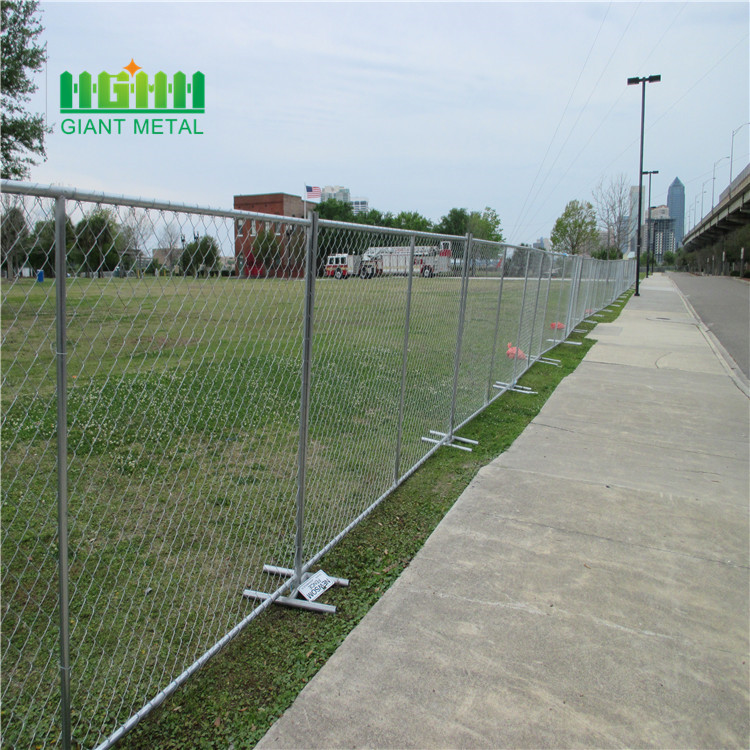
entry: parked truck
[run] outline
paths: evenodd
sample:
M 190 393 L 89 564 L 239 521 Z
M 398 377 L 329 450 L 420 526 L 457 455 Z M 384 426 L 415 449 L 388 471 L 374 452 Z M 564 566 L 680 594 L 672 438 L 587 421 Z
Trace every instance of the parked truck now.
M 363 278 L 372 278 L 376 276 L 393 275 L 408 275 L 409 269 L 410 247 L 405 245 L 400 247 L 371 247 L 363 254 L 359 274 Z M 413 274 L 427 278 L 437 275 L 449 274 L 451 267 L 451 248 L 450 241 L 444 240 L 437 246 L 419 246 L 414 248 L 413 269 Z
M 328 255 L 324 272 L 324 276 L 339 279 L 345 279 L 359 274 L 362 260 L 362 256 L 349 254 L 340 253 L 335 255 Z

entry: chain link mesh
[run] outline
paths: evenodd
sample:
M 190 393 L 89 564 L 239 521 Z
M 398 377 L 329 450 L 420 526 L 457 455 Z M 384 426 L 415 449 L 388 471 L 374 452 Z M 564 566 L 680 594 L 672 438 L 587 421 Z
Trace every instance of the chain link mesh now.
M 305 299 L 305 249 L 310 241 L 310 221 L 75 196 L 66 199 L 65 242 L 67 477 L 72 735 L 85 748 L 102 743 L 253 612 L 259 604 L 242 596 L 243 588 L 279 593 L 284 586 L 262 566 L 289 567 L 294 561 Z M 631 264 L 602 264 L 489 242 L 319 221 L 304 496 L 303 560 L 313 560 L 438 448 L 436 444 L 497 396 L 499 383 L 512 384 L 539 354 L 563 340 L 592 305 L 604 306 L 629 286 Z M 55 192 L 27 188 L 2 195 L 2 692 L 4 741 L 12 747 L 52 746 L 60 741 L 56 329 L 55 231 Z

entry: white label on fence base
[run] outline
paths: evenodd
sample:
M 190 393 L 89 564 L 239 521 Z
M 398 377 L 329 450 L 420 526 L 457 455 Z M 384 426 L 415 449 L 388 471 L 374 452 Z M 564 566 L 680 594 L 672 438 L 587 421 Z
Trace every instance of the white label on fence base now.
M 298 590 L 307 601 L 314 601 L 335 583 L 334 579 L 329 578 L 321 569 L 301 584 Z

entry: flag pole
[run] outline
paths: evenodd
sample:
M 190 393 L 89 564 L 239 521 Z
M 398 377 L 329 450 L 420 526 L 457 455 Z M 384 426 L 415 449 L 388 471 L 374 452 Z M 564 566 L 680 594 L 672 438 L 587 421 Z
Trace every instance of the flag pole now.
M 306 199 L 307 191 L 307 187 L 308 186 L 304 185 L 303 194 L 303 218 L 306 219 L 306 205 L 307 203 Z

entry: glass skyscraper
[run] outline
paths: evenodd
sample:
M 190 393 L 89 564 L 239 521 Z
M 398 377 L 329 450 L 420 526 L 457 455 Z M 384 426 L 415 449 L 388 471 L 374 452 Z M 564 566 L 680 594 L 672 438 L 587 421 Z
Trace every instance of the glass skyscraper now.
M 670 218 L 674 220 L 674 239 L 677 247 L 682 245 L 684 234 L 685 206 L 685 189 L 683 184 L 677 177 L 668 188 L 667 203 Z

